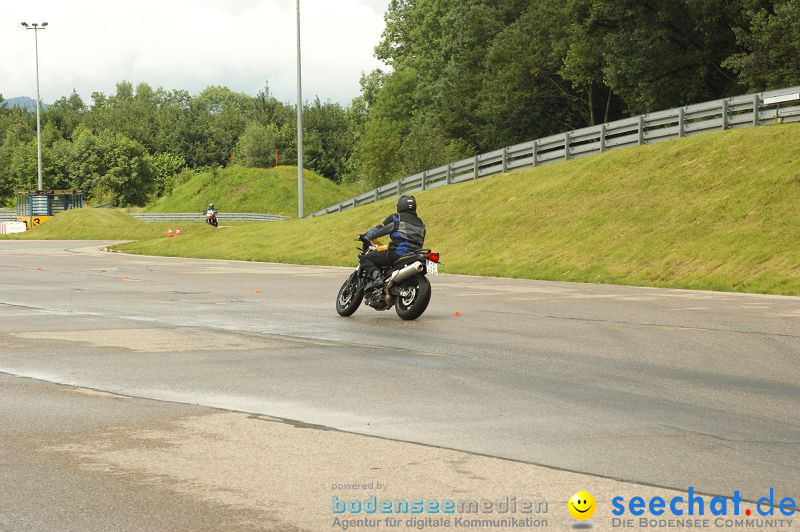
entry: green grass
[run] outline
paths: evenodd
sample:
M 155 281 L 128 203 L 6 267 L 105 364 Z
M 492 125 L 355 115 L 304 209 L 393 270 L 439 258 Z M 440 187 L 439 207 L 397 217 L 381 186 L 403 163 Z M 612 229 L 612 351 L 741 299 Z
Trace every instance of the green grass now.
M 599 155 L 418 193 L 419 213 L 429 226 L 426 245 L 441 252 L 444 272 L 542 279 L 800 295 L 800 124 L 713 133 L 652 145 L 618 150 Z M 193 232 L 175 240 L 159 237 L 116 246 L 120 250 L 133 253 L 331 265 L 355 265 L 356 259 L 354 236 L 377 223 L 393 210 L 394 199 L 315 219 L 245 225 Z M 58 217 L 46 224 L 60 224 Z
M 175 187 L 171 194 L 161 198 L 146 208 L 146 212 L 201 212 L 212 202 L 220 212 L 248 212 L 280 214 L 294 217 L 297 213 L 297 167 L 283 166 L 270 169 L 235 167 L 195 173 L 191 179 Z M 354 187 L 339 185 L 309 170 L 304 170 L 304 206 L 306 212 L 313 212 L 353 196 L 358 192 Z
M 206 231 L 205 224 L 200 222 L 183 224 L 158 224 L 146 223 L 130 216 L 122 209 L 108 209 L 84 208 L 61 213 L 29 231 L 19 234 L 3 236 L 7 239 L 42 240 L 141 240 L 152 239 L 165 236 L 168 227 L 173 228 L 177 225 L 181 228 L 182 232 L 201 231 Z

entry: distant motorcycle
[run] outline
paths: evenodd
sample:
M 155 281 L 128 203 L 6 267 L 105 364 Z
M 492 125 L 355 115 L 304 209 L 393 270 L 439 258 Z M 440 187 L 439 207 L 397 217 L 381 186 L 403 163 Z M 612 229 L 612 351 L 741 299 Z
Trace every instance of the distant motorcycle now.
M 206 212 L 206 223 L 215 227 L 218 227 L 218 222 L 216 214 L 217 214 L 216 210 L 210 209 L 209 208 Z
M 405 320 L 414 320 L 424 313 L 429 303 L 431 295 L 431 287 L 426 274 L 438 275 L 439 254 L 427 249 L 422 249 L 401 257 L 391 266 L 386 267 L 381 270 L 382 285 L 368 287 L 371 280 L 359 265 L 340 288 L 335 306 L 338 314 L 345 317 L 352 315 L 363 301 L 376 310 L 390 310 L 394 305 L 397 315 Z M 362 253 L 374 250 L 382 251 L 388 247 L 362 237 Z

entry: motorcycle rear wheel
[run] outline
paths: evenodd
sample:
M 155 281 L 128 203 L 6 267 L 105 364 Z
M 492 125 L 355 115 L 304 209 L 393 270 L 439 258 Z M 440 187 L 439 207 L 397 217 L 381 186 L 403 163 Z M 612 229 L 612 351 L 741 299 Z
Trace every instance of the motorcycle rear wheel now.
M 405 287 L 409 288 L 411 293 L 407 297 L 397 296 L 395 306 L 397 315 L 405 320 L 413 320 L 419 317 L 426 309 L 430 301 L 431 295 L 431 287 L 427 278 L 421 275 L 417 275 L 406 283 L 404 283 Z
M 363 299 L 363 290 L 358 287 L 358 281 L 354 272 L 344 283 L 340 289 L 337 296 L 336 307 L 337 313 L 341 316 L 346 317 L 351 315 L 357 310 Z

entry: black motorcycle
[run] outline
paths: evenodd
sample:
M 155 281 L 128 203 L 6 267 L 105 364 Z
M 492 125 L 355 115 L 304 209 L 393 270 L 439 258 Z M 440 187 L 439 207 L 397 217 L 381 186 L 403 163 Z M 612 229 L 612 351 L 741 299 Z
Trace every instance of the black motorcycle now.
M 376 310 L 389 310 L 394 306 L 398 316 L 405 320 L 413 320 L 419 317 L 426 309 L 430 301 L 431 287 L 426 274 L 438 275 L 439 254 L 424 248 L 399 258 L 392 266 L 381 269 L 381 284 L 376 284 L 359 265 L 340 288 L 335 306 L 338 314 L 345 317 L 353 314 L 362 302 Z M 360 250 L 362 254 L 372 250 L 382 250 L 387 248 L 362 237 Z

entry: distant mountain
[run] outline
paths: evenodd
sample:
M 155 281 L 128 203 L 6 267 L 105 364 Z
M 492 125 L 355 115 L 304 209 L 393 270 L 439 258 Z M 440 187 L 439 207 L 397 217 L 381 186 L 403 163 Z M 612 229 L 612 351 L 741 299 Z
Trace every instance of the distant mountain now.
M 3 100 L 2 106 L 3 105 L 10 108 L 18 107 L 30 111 L 35 111 L 36 107 L 36 103 L 35 99 L 23 96 L 6 99 L 7 100 Z M 47 104 L 42 102 L 42 109 L 46 109 L 51 106 Z

